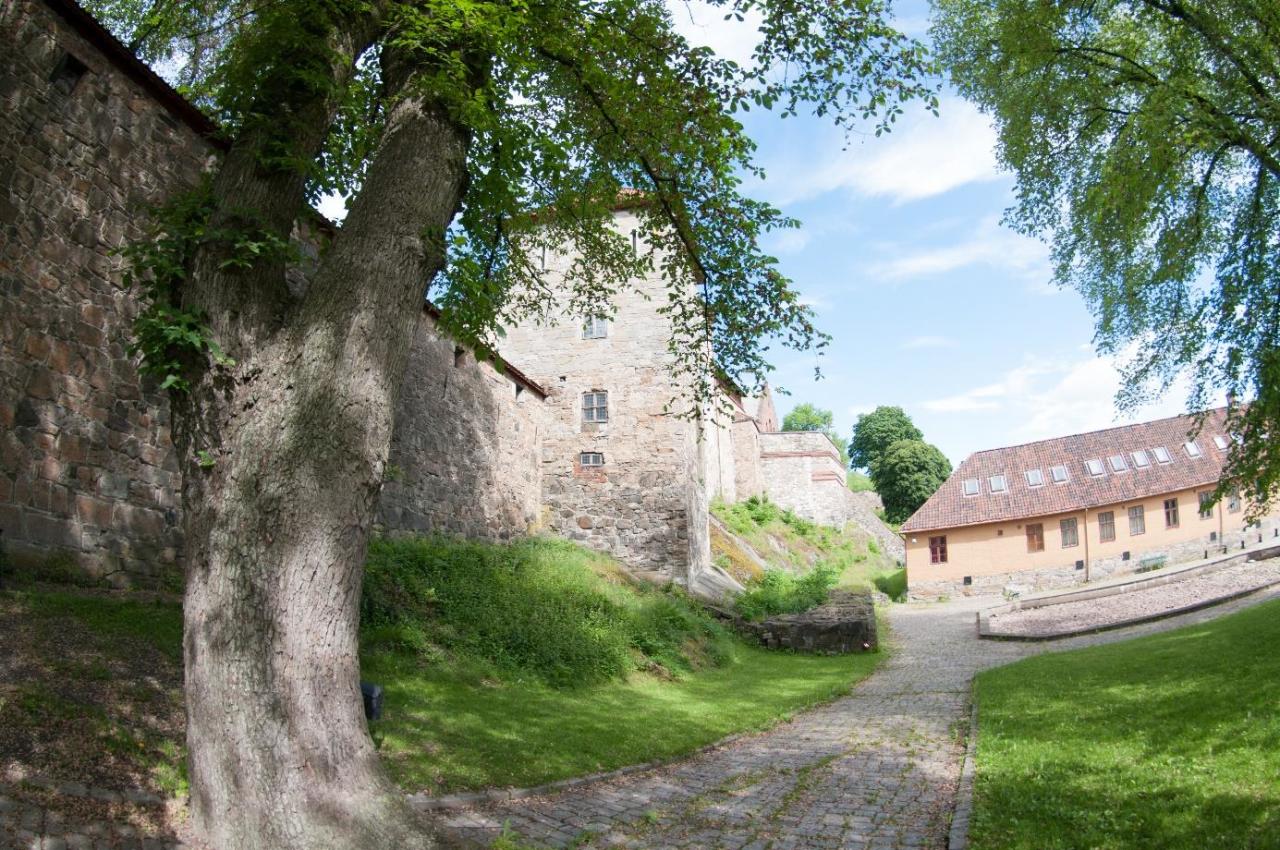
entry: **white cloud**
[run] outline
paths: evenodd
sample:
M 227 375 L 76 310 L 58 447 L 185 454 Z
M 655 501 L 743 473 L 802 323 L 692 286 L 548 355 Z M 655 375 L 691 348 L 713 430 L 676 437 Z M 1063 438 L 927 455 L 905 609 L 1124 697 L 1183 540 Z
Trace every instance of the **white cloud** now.
M 893 254 L 892 258 L 870 263 L 866 269 L 868 276 L 891 281 L 898 281 L 944 274 L 972 266 L 986 266 L 1011 272 L 1025 279 L 1038 291 L 1059 292 L 1046 284 L 1052 273 L 1048 247 L 1043 243 L 1003 227 L 996 216 L 988 216 L 979 221 L 962 241 L 948 245 L 914 250 L 902 245 L 884 246 L 883 250 Z
M 886 197 L 899 204 L 942 194 L 967 184 L 1001 179 L 995 156 L 996 135 L 991 123 L 975 106 L 955 96 L 941 100 L 938 118 L 919 107 L 911 108 L 894 126 L 893 132 L 877 137 L 871 136 L 842 150 L 838 146 L 838 130 L 830 130 L 819 145 L 811 138 L 795 150 L 806 155 L 769 167 L 770 183 L 782 204 L 804 201 L 841 188 L 866 196 Z M 812 155 L 815 148 L 835 151 L 816 160 Z
M 932 336 L 926 335 L 911 338 L 902 343 L 901 348 L 905 350 L 947 348 L 955 346 L 955 342 L 949 338 L 940 336 Z
M 811 235 L 808 231 L 801 229 L 787 229 L 774 232 L 765 237 L 764 245 L 765 249 L 775 254 L 782 255 L 799 253 L 807 247 L 811 240 Z
M 1186 384 L 1180 382 L 1157 401 L 1123 417 L 1113 402 L 1120 385 L 1119 366 L 1131 355 L 1126 353 L 1110 356 L 1095 356 L 1063 362 L 1031 359 L 1009 370 L 995 381 L 960 393 L 923 402 L 920 407 L 930 413 L 969 414 L 991 420 L 986 432 L 999 435 L 986 449 L 1002 443 L 1031 441 L 1107 428 L 1123 422 L 1155 419 L 1185 412 Z
M 710 47 L 722 58 L 734 61 L 744 66 L 751 65 L 752 52 L 761 39 L 759 29 L 762 19 L 758 11 L 748 12 L 744 21 L 724 20 L 727 9 L 696 0 L 668 0 L 668 5 L 676 30 L 693 45 Z

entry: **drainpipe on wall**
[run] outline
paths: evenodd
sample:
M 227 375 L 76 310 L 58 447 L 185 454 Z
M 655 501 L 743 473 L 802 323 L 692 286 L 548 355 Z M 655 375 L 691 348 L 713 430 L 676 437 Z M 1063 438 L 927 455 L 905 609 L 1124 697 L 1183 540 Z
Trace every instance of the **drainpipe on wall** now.
M 1227 547 L 1225 536 L 1224 522 L 1225 506 L 1220 500 L 1217 507 L 1219 523 L 1218 543 L 1224 553 Z

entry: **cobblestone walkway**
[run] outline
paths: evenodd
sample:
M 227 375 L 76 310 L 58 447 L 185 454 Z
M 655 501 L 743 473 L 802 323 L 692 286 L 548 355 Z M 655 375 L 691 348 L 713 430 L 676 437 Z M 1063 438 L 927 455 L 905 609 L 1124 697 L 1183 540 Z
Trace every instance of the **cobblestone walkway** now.
M 888 662 L 847 696 L 760 736 L 744 739 L 676 765 L 596 785 L 576 788 L 550 798 L 513 800 L 484 808 L 439 813 L 438 819 L 450 834 L 468 843 L 487 844 L 504 832 L 535 846 L 557 847 L 728 850 L 912 850 L 945 849 L 963 757 L 971 680 L 977 671 L 1036 653 L 1114 641 L 1206 620 L 1280 595 L 1280 588 L 1262 595 L 1177 618 L 1044 646 L 977 640 L 974 612 L 999 600 L 895 607 L 890 615 L 894 651 Z

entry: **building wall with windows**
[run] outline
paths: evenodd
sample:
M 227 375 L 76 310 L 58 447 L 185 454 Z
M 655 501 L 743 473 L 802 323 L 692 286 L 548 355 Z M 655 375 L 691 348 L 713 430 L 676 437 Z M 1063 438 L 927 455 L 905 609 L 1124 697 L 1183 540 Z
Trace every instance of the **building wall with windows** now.
M 967 458 L 932 498 L 903 525 L 909 590 L 917 598 L 968 593 L 1038 590 L 1072 585 L 1142 569 L 1144 559 L 1163 558 L 1166 564 L 1192 560 L 1244 546 L 1275 545 L 1280 526 L 1277 516 L 1265 517 L 1257 527 L 1243 525 L 1248 506 L 1234 498 L 1200 509 L 1217 485 L 1228 448 L 1222 411 L 1211 411 L 1201 433 L 1187 416 L 977 453 Z

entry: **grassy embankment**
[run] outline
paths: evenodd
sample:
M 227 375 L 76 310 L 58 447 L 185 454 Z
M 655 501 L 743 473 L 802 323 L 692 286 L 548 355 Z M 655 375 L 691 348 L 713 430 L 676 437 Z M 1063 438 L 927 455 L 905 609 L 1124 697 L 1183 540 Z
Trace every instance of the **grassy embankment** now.
M 1158 635 L 1072 652 L 1037 657 L 979 675 L 976 688 L 980 713 L 975 816 L 970 834 L 974 850 L 1075 850 L 1080 847 L 1122 850 L 1280 849 L 1280 600 L 1218 620 Z
M 434 540 L 377 541 L 371 550 L 362 605 L 362 665 L 365 677 L 386 689 L 386 718 L 371 729 L 392 774 L 407 790 L 441 793 L 485 786 L 521 786 L 683 754 L 734 732 L 764 728 L 808 706 L 836 697 L 871 672 L 879 656 L 817 657 L 768 652 L 745 644 L 681 594 L 630 583 L 611 560 L 562 541 L 537 540 L 501 546 Z M 25 655 L 23 683 L 0 683 L 0 729 L 15 730 L 15 738 L 0 734 L 0 755 L 57 778 L 112 777 L 169 794 L 182 793 L 181 608 L 175 598 L 140 601 L 110 594 L 33 586 L 0 594 L 0 625 L 13 640 L 0 639 L 4 651 Z
M 856 590 L 874 587 L 896 599 L 905 594 L 905 572 L 882 550 L 873 536 L 851 523 L 840 529 L 810 522 L 764 498 L 755 497 L 735 504 L 714 503 L 711 511 L 737 537 L 770 566 L 764 571 L 734 539 L 712 528 L 713 557 L 717 563 L 748 586 L 748 593 L 743 602 L 750 607 L 753 595 L 775 595 L 770 584 L 784 587 L 782 593 L 805 594 L 803 586 L 791 590 L 813 571 L 830 573 L 835 577 L 827 585 Z

